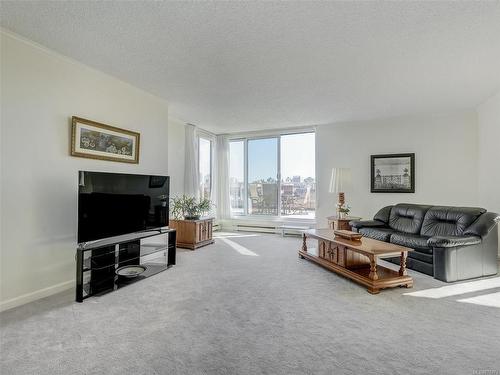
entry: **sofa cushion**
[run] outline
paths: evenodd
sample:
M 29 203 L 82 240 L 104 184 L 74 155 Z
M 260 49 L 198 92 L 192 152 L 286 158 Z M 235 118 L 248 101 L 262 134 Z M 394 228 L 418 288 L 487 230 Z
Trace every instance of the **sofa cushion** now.
M 391 211 L 393 206 L 386 206 L 379 210 L 374 216 L 374 220 L 380 221 L 386 224 L 388 224 Z
M 381 241 L 388 242 L 391 236 L 395 231 L 389 228 L 366 227 L 365 227 L 359 229 L 359 233 L 360 233 L 367 237 Z
M 463 207 L 434 206 L 428 210 L 425 216 L 420 233 L 422 236 L 462 236 L 466 228 L 467 228 L 481 215 L 487 211 L 483 208 Z
M 427 211 L 431 207 L 426 205 L 404 204 L 397 204 L 391 209 L 391 213 L 389 219 L 389 226 L 396 231 L 405 233 L 416 234 L 420 233 L 421 227 L 425 216 Z
M 395 233 L 391 236 L 390 241 L 391 243 L 411 248 L 428 254 L 432 254 L 432 249 L 427 244 L 428 237 L 417 235 L 401 233 Z
M 477 236 L 434 236 L 429 239 L 428 245 L 434 248 L 448 248 L 466 246 L 477 245 L 481 243 L 481 237 Z

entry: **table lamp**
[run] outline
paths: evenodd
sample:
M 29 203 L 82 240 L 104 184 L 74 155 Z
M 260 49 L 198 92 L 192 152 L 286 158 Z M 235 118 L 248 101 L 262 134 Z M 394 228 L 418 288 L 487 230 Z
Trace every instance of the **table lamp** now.
M 332 168 L 332 171 L 330 183 L 329 192 L 338 194 L 338 198 L 336 206 L 337 210 L 337 217 L 340 218 L 343 216 L 341 210 L 345 203 L 345 191 L 349 189 L 351 182 L 351 170 L 348 168 Z

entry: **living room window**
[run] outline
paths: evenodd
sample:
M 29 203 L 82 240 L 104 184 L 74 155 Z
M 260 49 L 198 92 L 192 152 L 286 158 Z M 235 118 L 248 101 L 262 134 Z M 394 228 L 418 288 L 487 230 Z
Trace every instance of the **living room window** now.
M 279 141 L 277 137 L 269 138 L 253 139 L 247 140 L 247 155 L 248 165 L 247 169 L 248 203 L 247 212 L 251 215 L 260 215 L 277 216 L 278 212 L 278 194 L 279 182 L 278 159 L 278 151 Z
M 281 216 L 315 219 L 316 193 L 315 166 L 315 133 L 311 132 L 310 133 L 292 134 L 281 136 L 280 158 L 281 170 L 281 199 L 280 212 Z
M 230 189 L 231 211 L 232 216 L 239 216 L 243 215 L 277 217 L 296 219 L 315 219 L 316 193 L 315 168 L 315 132 L 309 132 L 292 134 L 283 134 L 261 137 L 252 137 L 229 140 Z
M 209 199 L 211 198 L 212 182 L 212 141 L 209 139 L 203 137 L 199 137 L 198 148 L 199 146 L 199 181 L 200 197 Z

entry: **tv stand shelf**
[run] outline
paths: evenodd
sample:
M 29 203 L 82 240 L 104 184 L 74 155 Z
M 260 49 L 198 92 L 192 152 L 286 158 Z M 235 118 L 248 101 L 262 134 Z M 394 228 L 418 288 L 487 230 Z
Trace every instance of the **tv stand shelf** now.
M 175 264 L 176 258 L 176 229 L 162 229 L 120 236 L 79 244 L 76 255 L 77 266 L 76 271 L 76 301 L 81 302 L 92 295 L 101 295 L 138 281 L 163 271 Z M 129 278 L 116 275 L 116 269 L 128 265 L 140 265 L 147 268 L 143 273 L 133 278 Z

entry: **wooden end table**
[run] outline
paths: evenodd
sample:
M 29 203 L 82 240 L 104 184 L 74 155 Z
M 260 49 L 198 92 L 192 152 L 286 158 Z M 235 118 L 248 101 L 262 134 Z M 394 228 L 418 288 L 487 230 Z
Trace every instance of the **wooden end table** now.
M 206 218 L 201 218 L 197 220 L 177 220 L 171 219 L 169 222 L 169 226 L 177 230 L 177 248 L 185 248 L 193 250 L 206 245 L 213 244 L 214 242 L 212 234 L 213 230 L 213 224 L 214 218 L 208 217 Z
M 342 275 L 367 287 L 368 292 L 372 294 L 378 294 L 381 289 L 399 286 L 409 288 L 413 287 L 413 279 L 407 274 L 406 267 L 407 254 L 413 249 L 364 237 L 359 241 L 352 241 L 334 235 L 333 229 L 312 229 L 304 231 L 302 248 L 299 252 L 299 257 L 313 261 L 327 269 Z M 400 256 L 400 267 L 398 272 L 377 264 L 379 258 Z M 318 248 L 307 248 L 307 238 L 318 239 Z

